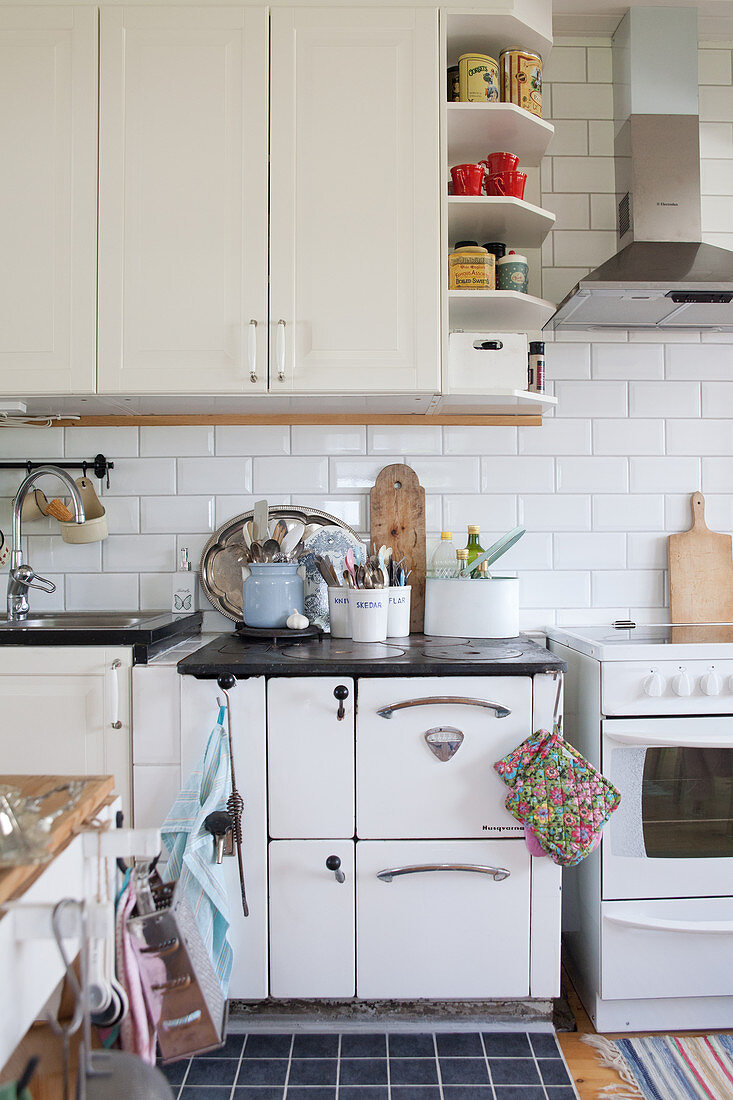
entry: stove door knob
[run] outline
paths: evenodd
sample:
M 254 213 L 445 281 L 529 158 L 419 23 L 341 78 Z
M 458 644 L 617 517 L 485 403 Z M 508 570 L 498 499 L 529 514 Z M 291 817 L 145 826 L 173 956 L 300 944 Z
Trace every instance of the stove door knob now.
M 664 680 L 661 674 L 657 671 L 652 671 L 650 675 L 646 677 L 643 683 L 643 689 L 646 695 L 652 697 L 659 697 L 663 694 L 664 688 Z
M 675 694 L 681 697 L 691 696 L 692 692 L 692 684 L 688 673 L 683 670 L 673 677 L 672 683 L 672 687 Z
M 710 669 L 700 678 L 700 686 L 703 693 L 708 696 L 714 696 L 719 695 L 722 689 L 722 680 L 715 670 Z

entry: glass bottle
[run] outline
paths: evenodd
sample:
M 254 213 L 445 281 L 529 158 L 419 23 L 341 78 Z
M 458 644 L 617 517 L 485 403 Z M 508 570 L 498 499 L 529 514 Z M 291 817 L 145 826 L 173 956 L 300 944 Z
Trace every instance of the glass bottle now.
M 457 576 L 462 579 L 470 579 L 471 575 L 468 570 L 470 565 L 468 548 L 460 548 L 456 550 L 456 562 Z
M 428 577 L 435 579 L 443 579 L 452 578 L 457 575 L 456 564 L 456 552 L 452 541 L 453 536 L 451 531 L 442 531 L 440 543 L 436 547 L 431 556 Z
M 477 579 L 486 580 L 491 580 L 491 576 L 488 561 L 483 561 L 478 567 L 475 574 Z
M 484 549 L 479 542 L 480 527 L 476 525 L 468 525 L 468 540 L 467 547 L 469 564 L 473 562 L 478 556 L 484 553 Z

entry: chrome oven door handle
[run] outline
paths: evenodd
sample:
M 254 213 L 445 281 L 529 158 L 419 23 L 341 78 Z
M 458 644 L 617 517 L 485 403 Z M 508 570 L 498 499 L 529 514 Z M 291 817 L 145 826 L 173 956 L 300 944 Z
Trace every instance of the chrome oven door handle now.
M 502 881 L 510 876 L 510 871 L 505 868 L 482 865 L 450 863 L 446 864 L 432 864 L 414 865 L 385 869 L 377 873 L 377 878 L 384 882 L 389 883 L 397 876 L 419 873 L 451 871 L 449 872 L 468 872 L 488 875 L 495 881 Z
M 512 714 L 510 709 L 498 703 L 465 697 L 441 696 L 443 697 L 427 697 L 400 702 L 378 709 L 377 714 L 386 719 L 391 719 L 393 713 L 399 710 L 412 707 L 443 704 L 450 705 L 461 705 L 474 706 L 493 710 L 496 718 L 504 718 Z

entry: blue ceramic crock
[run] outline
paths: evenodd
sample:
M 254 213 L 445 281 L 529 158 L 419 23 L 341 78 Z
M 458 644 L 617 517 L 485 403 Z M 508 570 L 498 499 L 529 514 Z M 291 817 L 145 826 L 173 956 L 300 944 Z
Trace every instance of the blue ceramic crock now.
M 248 566 L 250 574 L 243 582 L 243 613 L 244 621 L 247 626 L 258 628 L 285 628 L 287 618 L 296 610 L 302 614 L 304 607 L 304 587 L 303 580 L 297 572 L 298 562 L 280 564 L 272 563 L 253 563 Z

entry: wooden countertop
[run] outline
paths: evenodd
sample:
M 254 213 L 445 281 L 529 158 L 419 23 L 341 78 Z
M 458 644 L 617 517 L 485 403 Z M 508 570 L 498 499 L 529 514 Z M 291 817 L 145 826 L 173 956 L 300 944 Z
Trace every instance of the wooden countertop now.
M 47 843 L 51 859 L 60 853 L 73 838 L 77 827 L 83 822 L 93 817 L 108 801 L 113 791 L 113 776 L 10 775 L 0 775 L 0 785 L 8 785 L 17 788 L 26 796 L 37 797 L 73 780 L 84 781 L 84 787 L 78 800 L 72 808 L 62 814 L 54 821 Z M 41 873 L 48 864 L 47 862 L 39 864 L 24 865 L 0 870 L 0 907 L 5 901 L 19 897 Z M 61 792 L 48 798 L 47 805 L 49 810 L 58 808 L 68 796 L 68 792 Z

